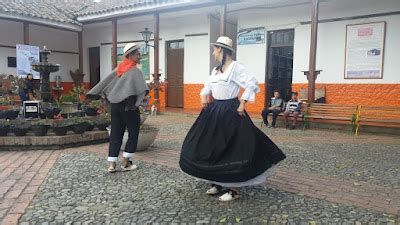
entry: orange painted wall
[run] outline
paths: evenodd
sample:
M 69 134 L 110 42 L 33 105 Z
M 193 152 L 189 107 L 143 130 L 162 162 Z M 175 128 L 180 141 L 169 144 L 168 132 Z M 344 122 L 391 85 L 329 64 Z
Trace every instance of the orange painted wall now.
M 400 106 L 400 84 L 318 84 L 317 82 L 316 87 L 317 89 L 324 88 L 326 89 L 326 100 L 328 104 L 348 104 L 365 105 L 388 106 Z M 297 84 L 293 84 L 292 87 L 293 91 L 299 92 L 301 88 L 306 88 L 309 86 L 305 83 L 299 83 Z
M 164 91 L 159 91 L 159 100 L 160 106 L 161 108 L 165 108 L 166 106 L 166 91 L 162 90 Z M 151 90 L 149 94 L 149 96 L 151 96 L 149 103 L 149 107 L 151 107 L 151 106 L 154 102 L 154 90 Z
M 199 110 L 201 109 L 200 102 L 200 92 L 204 85 L 202 84 L 185 84 L 184 87 L 184 108 L 187 109 L 194 109 Z M 264 83 L 259 85 L 260 89 L 260 92 L 256 94 L 256 99 L 254 103 L 250 102 L 246 104 L 246 110 L 249 112 L 254 112 L 256 113 L 261 112 L 264 106 L 264 99 L 265 87 Z

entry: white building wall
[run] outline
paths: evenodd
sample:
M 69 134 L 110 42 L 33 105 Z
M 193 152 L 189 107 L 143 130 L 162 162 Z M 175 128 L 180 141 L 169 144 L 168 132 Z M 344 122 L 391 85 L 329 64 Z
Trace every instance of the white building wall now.
M 318 34 L 317 63 L 317 69 L 323 69 L 322 74 L 317 78 L 317 83 L 400 83 L 400 77 L 398 73 L 400 66 L 397 62 L 400 55 L 400 15 L 389 16 L 355 20 L 350 20 L 326 23 L 320 23 Z M 344 79 L 345 48 L 346 24 L 352 24 L 372 22 L 387 21 L 386 33 L 384 63 L 384 72 L 383 79 Z M 272 30 L 289 29 L 295 29 L 293 83 L 307 83 L 306 78 L 301 71 L 308 70 L 308 63 L 310 40 L 310 25 L 300 25 L 300 22 L 310 21 L 311 15 L 311 5 L 303 5 L 265 10 L 266 9 L 242 11 L 239 14 L 238 29 L 252 28 L 257 27 L 265 27 L 267 32 Z M 396 11 L 400 11 L 400 1 L 396 0 L 384 0 L 380 1 L 372 0 L 354 0 L 350 1 L 340 0 L 320 3 L 320 20 L 324 19 L 364 15 Z M 257 78 L 261 84 L 265 82 L 265 77 L 267 43 L 255 45 L 239 45 L 237 57 L 238 61 L 243 63 Z
M 78 53 L 78 36 L 76 32 L 72 32 L 34 25 L 29 26 L 30 45 L 39 46 L 41 50 L 45 44 L 49 50 L 65 51 Z M 55 80 L 55 75 L 60 75 L 63 82 L 71 82 L 72 80 L 69 74 L 70 69 L 74 71 L 79 68 L 79 58 L 78 54 L 52 52 L 49 57 L 49 61 L 52 63 L 57 63 L 61 65 L 59 71 L 55 73 L 51 73 L 50 78 L 51 82 Z M 19 22 L 15 22 L 4 20 L 0 20 L 0 30 L 2 30 L 0 37 L 0 45 L 14 46 L 17 44 L 23 44 L 23 24 Z M 16 50 L 12 48 L 8 48 L 0 47 L 0 73 L 16 74 L 16 68 L 7 68 L 7 57 L 9 56 L 16 57 Z
M 0 20 L 0 45 L 13 46 L 15 46 L 17 42 L 18 43 L 23 43 L 23 24 L 21 23 L 5 20 Z M 0 74 L 4 73 L 7 74 L 11 74 L 15 75 L 16 73 L 16 68 L 9 68 L 8 65 L 7 61 L 7 57 L 14 57 L 16 56 L 16 52 L 15 48 L 0 47 Z
M 208 75 L 208 70 L 209 64 L 208 60 L 210 52 L 209 41 L 208 35 L 188 37 L 184 35 L 191 34 L 208 33 L 209 25 L 207 14 L 192 14 L 189 18 L 180 16 L 173 18 L 160 16 L 160 29 L 159 66 L 161 75 L 161 80 L 165 79 L 166 67 L 165 42 L 173 40 L 178 40 L 183 39 L 185 43 L 184 56 L 184 83 L 197 83 L 205 79 Z M 111 54 L 112 31 L 111 22 L 94 27 L 84 28 L 84 72 L 89 75 L 89 69 L 88 48 L 93 47 L 100 46 L 100 77 L 102 79 L 110 73 L 112 69 Z M 117 30 L 118 34 L 117 38 L 118 42 L 143 40 L 139 32 L 144 30 L 145 27 L 154 32 L 153 23 L 152 18 L 138 18 L 139 22 L 136 22 L 134 17 L 126 21 L 119 21 Z M 150 46 L 150 73 L 154 72 L 154 49 Z M 118 47 L 122 47 L 126 44 L 118 44 Z M 137 44 L 144 45 L 144 41 Z M 153 42 L 148 43 L 153 45 Z

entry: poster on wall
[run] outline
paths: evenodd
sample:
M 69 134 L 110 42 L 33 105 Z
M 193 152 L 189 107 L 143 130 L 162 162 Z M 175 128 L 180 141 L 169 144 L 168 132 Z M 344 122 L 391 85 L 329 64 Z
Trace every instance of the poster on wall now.
M 145 46 L 144 46 L 140 48 L 141 58 L 140 65 L 138 65 L 138 68 L 142 70 L 143 74 L 145 80 L 150 80 L 150 73 L 149 68 L 150 70 L 149 59 L 149 50 L 148 52 Z M 123 56 L 122 58 L 123 52 L 123 47 L 118 47 L 117 50 L 117 64 L 118 64 L 123 61 Z
M 385 38 L 385 29 L 386 25 L 385 22 L 379 22 L 373 23 L 351 25 L 347 25 L 346 39 L 346 43 L 345 79 L 381 79 L 383 76 L 383 61 Z
M 237 36 L 237 44 L 240 45 L 258 44 L 262 44 L 265 43 L 265 28 L 261 27 L 262 28 L 251 28 L 247 29 L 239 30 Z
M 32 70 L 31 64 L 39 62 L 39 47 L 37 46 L 23 45 L 17 44 L 16 47 L 16 59 L 17 75 L 22 78 L 26 78 L 26 74 L 30 73 L 32 74 L 34 79 L 40 79 L 40 73 Z

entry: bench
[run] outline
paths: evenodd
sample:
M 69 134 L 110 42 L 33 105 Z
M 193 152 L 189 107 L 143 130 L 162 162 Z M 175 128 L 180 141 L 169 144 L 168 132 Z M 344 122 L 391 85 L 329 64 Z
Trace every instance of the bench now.
M 356 129 L 356 123 L 358 111 L 358 105 L 347 105 L 331 104 L 313 103 L 308 109 L 304 116 L 304 123 L 303 130 L 309 127 L 309 122 L 316 120 L 322 121 L 326 120 L 328 121 L 333 120 L 337 123 L 348 124 L 352 124 L 354 133 Z
M 375 106 L 359 106 L 359 110 L 357 119 L 356 134 L 358 136 L 360 125 L 365 125 L 385 127 L 396 128 L 400 128 L 400 107 L 395 107 Z
M 315 89 L 315 97 L 314 102 L 323 103 L 325 103 L 326 93 L 326 89 L 324 88 L 320 88 L 322 89 Z M 308 89 L 300 89 L 299 95 L 299 99 L 303 102 L 307 102 L 308 100 Z

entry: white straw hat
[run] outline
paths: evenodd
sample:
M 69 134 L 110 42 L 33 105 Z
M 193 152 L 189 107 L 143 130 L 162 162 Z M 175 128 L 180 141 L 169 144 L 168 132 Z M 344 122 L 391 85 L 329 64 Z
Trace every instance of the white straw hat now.
M 123 57 L 124 57 L 130 53 L 140 48 L 140 46 L 134 43 L 129 43 L 127 44 L 126 44 L 123 50 Z
M 217 46 L 228 49 L 232 51 L 234 51 L 233 47 L 233 43 L 232 39 L 229 39 L 231 38 L 224 36 L 220 36 L 222 37 L 219 37 L 215 43 L 211 43 L 211 45 L 216 46 Z

